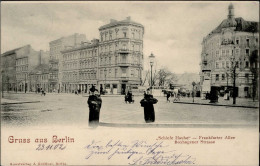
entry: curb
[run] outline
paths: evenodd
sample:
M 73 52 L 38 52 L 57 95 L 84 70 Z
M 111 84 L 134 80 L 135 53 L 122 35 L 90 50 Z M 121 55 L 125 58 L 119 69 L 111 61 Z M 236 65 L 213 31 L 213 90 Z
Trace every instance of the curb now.
M 229 105 L 217 104 L 213 104 L 201 103 L 197 103 L 183 102 L 174 102 L 172 103 L 184 104 L 188 104 L 203 105 L 218 106 L 232 107 L 236 107 L 249 108 L 260 108 L 256 106 L 249 106 L 235 105 Z
M 108 127 L 113 127 L 132 128 L 254 128 L 260 126 L 257 124 L 220 124 L 200 123 L 189 123 L 191 124 L 186 123 L 180 124 L 182 123 L 136 123 L 138 124 L 132 123 L 113 123 L 103 122 L 99 122 L 99 126 Z
M 18 104 L 31 103 L 37 103 L 41 101 L 30 101 L 28 102 L 22 102 L 8 103 L 1 103 L 1 105 L 5 105 L 14 104 Z

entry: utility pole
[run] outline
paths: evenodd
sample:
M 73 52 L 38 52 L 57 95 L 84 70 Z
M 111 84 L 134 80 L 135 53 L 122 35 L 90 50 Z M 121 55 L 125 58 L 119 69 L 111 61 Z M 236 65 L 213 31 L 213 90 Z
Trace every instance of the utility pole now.
M 26 72 L 25 75 L 25 84 L 24 89 L 25 87 L 25 94 L 26 92 Z
M 237 68 L 236 63 L 233 70 L 233 104 L 236 104 L 236 97 L 237 93 L 235 92 L 236 82 L 236 66 Z

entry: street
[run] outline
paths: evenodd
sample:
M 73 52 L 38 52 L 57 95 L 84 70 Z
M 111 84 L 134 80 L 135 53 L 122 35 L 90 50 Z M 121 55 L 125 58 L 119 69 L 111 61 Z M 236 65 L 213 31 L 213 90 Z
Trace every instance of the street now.
M 3 126 L 13 126 L 17 127 L 30 126 L 60 125 L 71 126 L 83 126 L 88 127 L 88 114 L 89 114 L 87 101 L 89 97 L 83 97 L 82 95 L 68 94 L 59 94 L 55 93 L 44 96 L 37 94 L 28 93 L 26 94 L 4 93 L 5 97 L 1 100 L 24 101 L 31 101 L 32 103 L 9 104 L 1 105 L 1 118 Z M 209 124 L 236 125 L 254 126 L 258 125 L 258 121 L 259 113 L 258 108 L 244 108 L 219 106 L 173 103 L 167 103 L 165 97 L 155 97 L 160 101 L 154 105 L 155 109 L 155 120 L 154 124 L 198 124 L 205 125 Z M 141 107 L 140 102 L 143 96 L 134 96 L 135 102 L 134 104 L 126 104 L 124 101 L 124 96 L 102 96 L 102 105 L 100 117 L 100 122 L 106 124 L 118 124 L 118 126 L 125 124 L 145 124 L 143 111 L 143 107 Z M 184 100 L 192 100 L 192 98 L 185 98 Z M 153 125 L 151 124 L 146 124 L 147 125 Z

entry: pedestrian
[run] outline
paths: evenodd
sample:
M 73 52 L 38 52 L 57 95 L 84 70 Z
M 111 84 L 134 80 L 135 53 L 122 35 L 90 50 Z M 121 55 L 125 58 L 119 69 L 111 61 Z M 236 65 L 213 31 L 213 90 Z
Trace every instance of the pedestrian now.
M 92 93 L 89 97 L 88 99 L 89 111 L 89 125 L 91 126 L 95 126 L 99 124 L 100 111 L 102 103 L 102 100 L 99 93 L 97 89 L 95 89 L 93 93 L 93 90 Z
M 43 89 L 41 89 L 41 93 L 42 91 L 41 96 L 44 95 L 45 97 L 45 93 Z
M 140 102 L 142 107 L 144 107 L 144 118 L 146 122 L 147 123 L 154 122 L 155 120 L 155 115 L 154 108 L 153 104 L 155 104 L 159 101 L 155 98 L 152 97 L 154 96 L 150 94 L 150 89 L 148 89 L 146 94 L 144 96 L 144 100 L 143 98 Z
M 171 95 L 169 91 L 166 92 L 167 102 L 171 102 L 170 101 L 169 99 Z

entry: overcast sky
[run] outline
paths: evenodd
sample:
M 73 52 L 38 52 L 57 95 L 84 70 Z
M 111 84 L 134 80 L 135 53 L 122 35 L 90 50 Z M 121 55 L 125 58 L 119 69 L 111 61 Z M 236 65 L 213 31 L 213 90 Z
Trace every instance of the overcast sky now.
M 1 2 L 1 53 L 9 50 L 29 44 L 36 50 L 49 50 L 49 42 L 58 38 L 75 33 L 81 33 L 86 34 L 88 40 L 95 38 L 99 38 L 99 33 L 98 28 L 103 25 L 109 23 L 110 19 L 122 20 L 131 15 L 132 20 L 143 24 L 145 28 L 144 41 L 144 54 L 145 60 L 144 67 L 148 67 L 147 57 L 153 52 L 158 62 L 157 68 L 164 66 L 173 72 L 178 73 L 190 72 L 199 73 L 200 66 L 199 66 L 201 50 L 201 43 L 203 38 L 226 18 L 228 13 L 227 9 L 230 2 L 135 2 L 117 2 L 82 2 L 72 3 L 68 2 L 42 3 L 34 3 L 30 2 L 24 3 Z M 251 21 L 259 21 L 259 6 L 258 2 L 233 2 L 235 10 L 235 17 L 242 17 L 246 20 Z

